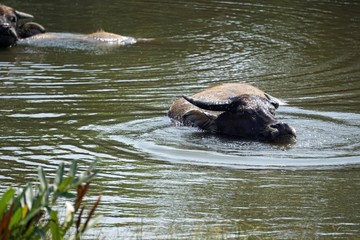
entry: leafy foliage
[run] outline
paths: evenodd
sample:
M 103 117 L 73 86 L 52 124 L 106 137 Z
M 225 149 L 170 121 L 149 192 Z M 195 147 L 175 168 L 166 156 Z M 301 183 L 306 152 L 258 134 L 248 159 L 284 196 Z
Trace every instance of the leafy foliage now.
M 77 175 L 77 162 L 73 161 L 70 167 L 68 174 L 64 176 L 64 165 L 62 162 L 58 168 L 53 183 L 50 183 L 46 177 L 43 168 L 39 168 L 39 184 L 34 186 L 30 183 L 18 193 L 11 187 L 4 193 L 0 199 L 0 239 L 49 239 L 58 240 L 62 239 L 66 236 L 72 235 L 71 238 L 80 239 L 84 232 L 95 224 L 99 217 L 94 217 L 94 213 L 100 201 L 101 196 L 98 197 L 95 203 L 88 212 L 87 216 L 85 216 L 85 205 L 83 201 L 84 197 L 88 191 L 91 181 L 97 172 L 94 169 L 94 165 L 90 166 L 88 170 Z M 64 199 L 66 208 L 64 217 L 57 210 L 59 199 Z

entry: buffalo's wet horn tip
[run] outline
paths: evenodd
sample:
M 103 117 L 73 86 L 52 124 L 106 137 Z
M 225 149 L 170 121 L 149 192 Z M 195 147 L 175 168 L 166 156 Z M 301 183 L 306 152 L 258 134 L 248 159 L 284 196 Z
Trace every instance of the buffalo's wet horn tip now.
M 19 19 L 27 19 L 34 18 L 34 16 L 30 14 L 16 10 L 15 9 L 15 13 Z
M 210 101 L 210 102 L 199 100 L 194 99 L 190 97 L 184 96 L 183 97 L 183 98 L 192 104 L 202 109 L 214 111 L 228 111 L 231 109 L 232 105 L 232 100 L 229 99 L 229 100 L 213 102 Z

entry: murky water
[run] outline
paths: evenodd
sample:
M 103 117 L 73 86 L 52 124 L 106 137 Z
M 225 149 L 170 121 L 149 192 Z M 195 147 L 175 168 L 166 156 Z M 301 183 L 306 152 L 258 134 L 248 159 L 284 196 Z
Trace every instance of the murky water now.
M 62 161 L 78 160 L 84 166 L 97 159 L 101 173 L 94 183 L 94 193 L 103 193 L 103 200 L 99 211 L 105 216 L 100 226 L 91 233 L 92 237 L 104 236 L 111 239 L 205 238 L 209 236 L 224 236 L 229 238 L 250 237 L 277 239 L 350 239 L 360 236 L 360 64 L 360 4 L 356 1 L 260 1 L 256 2 L 232 1 L 133 1 L 127 2 L 100 1 L 63 1 L 57 4 L 38 0 L 30 2 L 11 1 L 7 4 L 36 16 L 35 20 L 52 32 L 89 33 L 100 29 L 137 38 L 154 39 L 145 43 L 122 47 L 111 47 L 62 42 L 39 44 L 20 43 L 16 48 L 0 51 L 0 171 L 1 191 L 10 186 L 20 186 L 36 177 L 36 167 L 43 166 L 49 173 Z M 252 84 L 291 104 L 279 109 L 278 117 L 295 127 L 298 133 L 297 144 L 286 146 L 244 141 L 210 135 L 191 128 L 175 128 L 165 114 L 172 101 L 184 94 L 191 94 L 210 86 L 226 82 L 244 82 Z

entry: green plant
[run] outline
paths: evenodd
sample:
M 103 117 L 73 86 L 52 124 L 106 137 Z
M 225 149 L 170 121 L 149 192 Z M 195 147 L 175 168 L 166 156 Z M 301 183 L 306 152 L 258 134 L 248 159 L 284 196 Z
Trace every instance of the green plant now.
M 77 162 L 73 161 L 70 166 L 67 176 L 64 175 L 64 163 L 60 164 L 56 172 L 55 178 L 51 184 L 45 176 L 43 168 L 39 168 L 39 184 L 34 186 L 31 183 L 17 193 L 13 188 L 9 188 L 0 199 L 0 239 L 51 239 L 56 240 L 63 239 L 65 235 L 75 239 L 80 239 L 84 232 L 95 224 L 99 217 L 94 217 L 94 213 L 100 201 L 101 196 L 99 196 L 85 218 L 85 205 L 83 201 L 84 197 L 88 191 L 91 181 L 98 171 L 94 171 L 94 164 L 85 171 L 77 175 Z M 66 209 L 64 216 L 60 215 L 58 199 L 65 200 Z

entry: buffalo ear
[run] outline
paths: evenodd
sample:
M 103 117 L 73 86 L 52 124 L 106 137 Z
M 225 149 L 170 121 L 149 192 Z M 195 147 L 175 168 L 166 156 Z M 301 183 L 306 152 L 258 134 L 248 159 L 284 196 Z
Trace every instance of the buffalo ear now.
M 15 13 L 19 20 L 20 19 L 26 19 L 33 18 L 33 16 L 29 14 L 16 10 L 15 9 Z
M 185 122 L 192 126 L 196 127 L 212 132 L 216 132 L 217 130 L 216 124 L 214 118 L 208 115 L 203 112 L 197 110 L 193 110 L 188 112 L 183 116 Z
M 276 109 L 278 108 L 281 102 L 281 101 L 276 98 L 271 96 L 268 94 L 264 93 L 264 94 L 269 102 L 271 103 L 269 104 L 272 104 L 275 108 Z
M 45 28 L 41 25 L 37 23 L 33 22 L 29 22 L 22 25 L 18 28 L 18 34 L 20 38 L 26 38 L 31 37 L 38 34 L 44 33 L 46 32 Z

